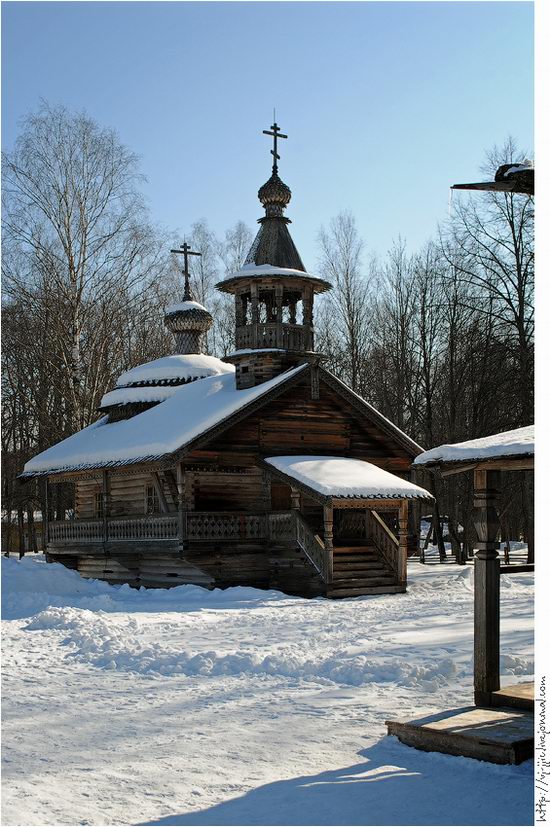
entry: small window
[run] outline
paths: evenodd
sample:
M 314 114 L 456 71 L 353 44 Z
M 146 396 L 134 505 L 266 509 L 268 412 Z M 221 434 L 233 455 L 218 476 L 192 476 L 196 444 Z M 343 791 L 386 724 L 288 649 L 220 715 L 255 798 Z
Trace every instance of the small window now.
M 94 513 L 97 518 L 103 517 L 103 495 L 101 491 L 99 491 L 94 493 Z
M 160 503 L 158 495 L 156 488 L 152 485 L 146 485 L 145 508 L 145 514 L 156 514 L 160 512 Z

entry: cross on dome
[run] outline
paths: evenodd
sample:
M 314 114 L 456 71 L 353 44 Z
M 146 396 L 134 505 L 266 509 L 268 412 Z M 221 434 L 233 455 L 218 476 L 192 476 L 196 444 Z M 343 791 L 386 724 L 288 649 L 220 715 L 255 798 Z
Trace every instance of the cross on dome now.
M 274 122 L 272 125 L 270 130 L 263 130 L 263 134 L 265 134 L 273 137 L 273 149 L 270 151 L 274 158 L 273 165 L 273 172 L 275 175 L 278 171 L 278 167 L 277 162 L 280 158 L 280 157 L 277 151 L 277 142 L 279 138 L 286 139 L 289 137 L 285 134 L 281 133 L 280 128 L 276 122 L 274 117 Z
M 195 256 L 201 256 L 201 252 L 192 251 L 191 246 L 186 241 L 177 249 L 172 249 L 170 252 L 177 255 L 183 255 L 184 259 L 184 268 L 182 271 L 185 281 L 185 286 L 183 300 L 188 301 L 192 299 L 191 291 L 190 288 L 188 263 L 188 256 L 192 255 Z

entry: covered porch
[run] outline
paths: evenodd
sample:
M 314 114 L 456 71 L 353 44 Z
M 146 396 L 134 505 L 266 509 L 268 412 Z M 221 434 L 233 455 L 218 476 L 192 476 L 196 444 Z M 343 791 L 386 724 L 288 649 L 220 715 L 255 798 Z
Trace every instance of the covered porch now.
M 327 596 L 337 598 L 367 594 L 401 592 L 406 591 L 407 573 L 408 510 L 410 499 L 432 499 L 429 492 L 370 463 L 346 457 L 314 456 L 269 456 L 261 463 L 272 478 L 288 487 L 292 508 L 291 512 L 297 544 L 325 585 Z

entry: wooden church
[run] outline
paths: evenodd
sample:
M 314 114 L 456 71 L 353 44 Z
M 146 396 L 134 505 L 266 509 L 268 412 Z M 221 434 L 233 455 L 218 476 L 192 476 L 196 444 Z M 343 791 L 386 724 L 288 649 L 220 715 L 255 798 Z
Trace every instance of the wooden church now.
M 47 559 L 77 569 L 83 576 L 147 587 L 166 587 L 193 582 L 209 588 L 242 585 L 279 589 L 297 595 L 335 598 L 363 594 L 401 592 L 406 589 L 407 550 L 415 545 L 408 505 L 432 496 L 410 480 L 411 462 L 423 449 L 325 368 L 314 342 L 314 297 L 332 288 L 328 282 L 307 272 L 289 232 L 285 211 L 292 193 L 278 175 L 277 138 L 283 137 L 276 123 L 268 133 L 274 140 L 272 175 L 257 193 L 266 213 L 243 267 L 216 286 L 235 297 L 235 352 L 222 360 L 203 353 L 204 338 L 214 319 L 205 308 L 191 297 L 187 257 L 194 254 L 185 243 L 177 252 L 183 254 L 185 286 L 183 300 L 165 310 L 165 323 L 175 338 L 175 353 L 126 371 L 102 400 L 100 420 L 33 458 L 25 467 L 23 477 L 43 476 L 47 486 L 61 482 L 74 484 L 74 519 L 46 521 Z

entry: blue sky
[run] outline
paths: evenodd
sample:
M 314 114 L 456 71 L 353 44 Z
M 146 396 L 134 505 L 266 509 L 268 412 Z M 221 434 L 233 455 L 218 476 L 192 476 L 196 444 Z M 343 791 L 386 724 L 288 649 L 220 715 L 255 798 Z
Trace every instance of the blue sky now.
M 528 2 L 268 2 L 264 3 L 124 2 L 2 3 L 2 137 L 5 150 L 14 143 L 20 117 L 37 106 L 40 98 L 86 111 L 100 123 L 114 127 L 124 142 L 139 154 L 147 180 L 144 189 L 154 221 L 182 233 L 194 219 L 205 217 L 218 234 L 241 218 L 254 228 L 261 211 L 255 192 L 270 174 L 269 139 L 260 133 L 272 123 L 272 109 L 290 140 L 282 142 L 280 175 L 294 193 L 287 215 L 293 220 L 291 231 L 307 267 L 315 269 L 317 230 L 341 209 L 353 211 L 368 249 L 382 255 L 400 234 L 412 250 L 418 248 L 447 216 L 449 184 L 476 179 L 485 151 L 512 135 L 529 154 L 533 149 L 533 5 Z

